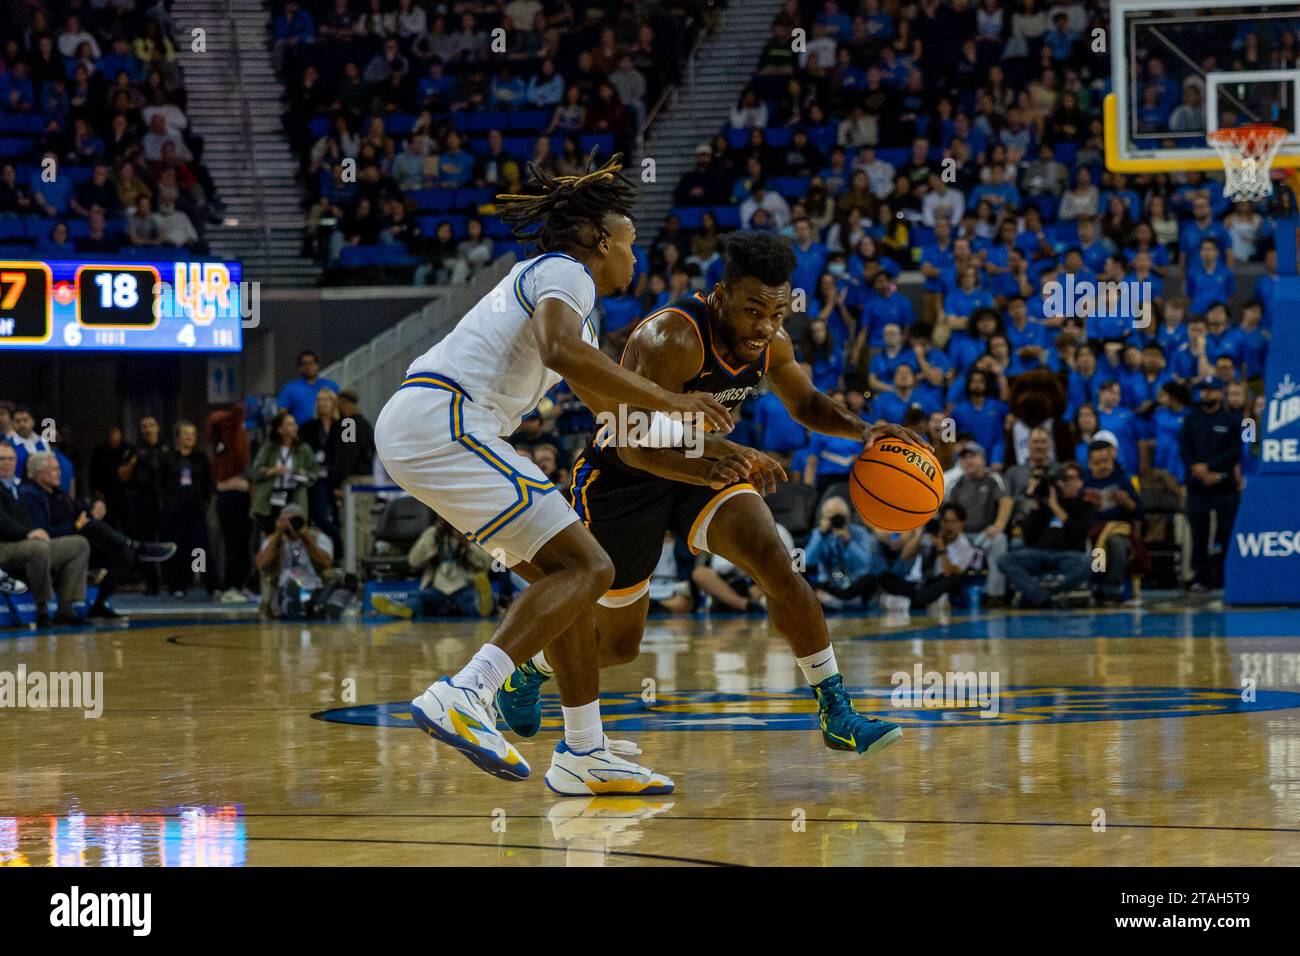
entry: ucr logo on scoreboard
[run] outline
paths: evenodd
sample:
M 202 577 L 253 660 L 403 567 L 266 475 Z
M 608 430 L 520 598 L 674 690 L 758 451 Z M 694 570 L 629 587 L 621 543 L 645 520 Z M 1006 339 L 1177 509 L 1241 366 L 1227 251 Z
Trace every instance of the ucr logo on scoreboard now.
M 255 282 L 232 283 L 229 269 L 224 264 L 209 262 L 175 263 L 172 283 L 161 282 L 155 287 L 154 308 L 158 316 L 188 319 L 200 325 L 206 325 L 218 318 L 240 318 L 244 327 L 255 327 L 259 324 L 260 298 L 259 284 Z

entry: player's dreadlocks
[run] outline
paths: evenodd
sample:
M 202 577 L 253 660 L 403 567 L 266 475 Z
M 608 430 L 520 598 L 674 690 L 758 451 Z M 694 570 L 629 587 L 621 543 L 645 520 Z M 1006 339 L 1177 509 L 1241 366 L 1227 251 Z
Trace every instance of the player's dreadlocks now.
M 544 252 L 572 249 L 593 250 L 605 232 L 603 224 L 606 216 L 613 214 L 630 217 L 636 194 L 635 185 L 621 174 L 622 153 L 616 154 L 602 166 L 596 167 L 594 148 L 586 161 L 584 174 L 576 176 L 550 176 L 533 163 L 528 164 L 533 186 L 541 191 L 537 194 L 502 194 L 497 196 L 500 218 L 513 226 L 512 235 L 520 241 L 537 245 Z

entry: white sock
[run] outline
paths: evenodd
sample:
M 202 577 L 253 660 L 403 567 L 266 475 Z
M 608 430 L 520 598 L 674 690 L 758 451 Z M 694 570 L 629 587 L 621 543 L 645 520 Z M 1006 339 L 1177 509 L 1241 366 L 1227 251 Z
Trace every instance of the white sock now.
M 460 672 L 451 678 L 451 682 L 458 687 L 469 689 L 483 685 L 488 693 L 494 695 L 514 671 L 515 665 L 509 656 L 497 646 L 485 643 L 476 653 Z
M 540 672 L 549 677 L 554 675 L 554 671 L 547 661 L 544 650 L 539 652 L 530 659 Z
M 833 647 L 828 644 L 827 648 L 801 658 L 795 658 L 807 681 L 810 686 L 815 686 L 827 678 L 839 672 Z
M 584 754 L 601 747 L 603 740 L 603 730 L 598 699 L 587 704 L 576 707 L 562 707 L 565 741 L 570 750 L 579 754 Z

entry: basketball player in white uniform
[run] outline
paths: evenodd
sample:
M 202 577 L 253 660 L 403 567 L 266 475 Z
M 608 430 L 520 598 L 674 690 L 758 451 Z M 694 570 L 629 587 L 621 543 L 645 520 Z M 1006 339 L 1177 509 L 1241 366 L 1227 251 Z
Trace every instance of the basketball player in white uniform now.
M 544 254 L 518 264 L 446 337 L 410 366 L 406 379 L 376 420 L 375 437 L 379 456 L 393 480 L 466 535 L 532 582 L 510 607 L 492 639 L 455 676 L 441 678 L 411 703 L 414 721 L 431 736 L 458 749 L 483 770 L 507 780 L 524 780 L 531 771 L 523 756 L 496 731 L 495 695 L 519 664 L 530 660 L 549 670 L 548 656 L 563 669 L 557 680 L 564 712 L 565 739 L 556 749 L 545 782 L 559 794 L 588 796 L 601 793 L 663 794 L 673 791 L 672 781 L 613 753 L 602 729 L 598 703 L 599 667 L 592 625 L 570 629 L 581 615 L 589 616 L 614 577 L 612 563 L 559 492 L 533 463 L 519 456 L 505 440 L 562 376 L 593 410 L 613 409 L 620 405 L 702 417 L 714 430 L 729 431 L 732 423 L 728 410 L 705 393 L 675 394 L 618 365 L 599 350 L 592 317 L 597 295 L 618 293 L 632 281 L 635 229 L 628 215 L 636 191 L 619 172 L 619 156 L 580 177 L 550 178 L 533 169 L 541 195 L 499 197 L 502 218 L 516 226 L 516 236 L 539 245 Z M 670 446 L 681 435 L 662 428 L 659 443 Z

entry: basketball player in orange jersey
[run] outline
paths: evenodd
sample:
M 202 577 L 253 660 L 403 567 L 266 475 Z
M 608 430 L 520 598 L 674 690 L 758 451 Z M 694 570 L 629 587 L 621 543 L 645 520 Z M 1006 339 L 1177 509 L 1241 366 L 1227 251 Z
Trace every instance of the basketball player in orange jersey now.
M 575 466 L 571 493 L 574 508 L 615 564 L 614 584 L 599 601 L 595 616 L 601 666 L 630 662 L 638 655 L 647 615 L 649 579 L 659 559 L 665 530 L 670 530 L 694 552 L 706 551 L 727 559 L 751 577 L 767 595 L 771 622 L 788 642 L 817 701 L 824 743 L 829 748 L 869 754 L 900 738 L 900 726 L 857 714 L 843 684 L 822 610 L 812 588 L 796 570 L 756 486 L 773 485 L 781 466 L 768 456 L 712 435 L 697 458 L 677 448 L 632 447 L 606 432 L 598 432 Z M 797 362 L 791 340 L 781 326 L 790 307 L 793 254 L 787 242 L 766 233 L 741 232 L 725 237 L 723 280 L 709 292 L 679 299 L 642 320 L 630 336 L 621 364 L 673 392 L 706 392 L 733 412 L 765 377 L 794 419 L 814 431 L 870 443 L 884 436 L 928 448 L 914 432 L 890 423 L 868 424 L 816 388 Z M 540 687 L 551 670 L 543 652 L 518 668 L 498 693 L 498 709 L 512 730 L 524 737 L 536 734 L 541 725 Z

